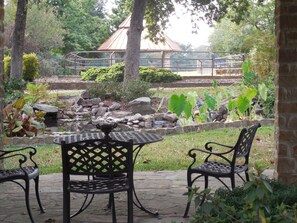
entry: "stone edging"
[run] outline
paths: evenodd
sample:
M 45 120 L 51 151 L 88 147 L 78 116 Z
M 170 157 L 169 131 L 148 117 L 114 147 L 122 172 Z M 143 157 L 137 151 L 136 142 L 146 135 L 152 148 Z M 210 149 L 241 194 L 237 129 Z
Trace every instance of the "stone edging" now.
M 274 125 L 274 119 L 264 119 L 262 120 L 255 120 L 251 121 L 249 120 L 229 122 L 227 123 L 220 122 L 210 123 L 206 123 L 194 125 L 190 125 L 182 127 L 176 126 L 178 127 L 169 128 L 147 129 L 141 129 L 140 131 L 144 132 L 155 133 L 165 136 L 166 135 L 172 135 L 193 132 L 198 132 L 207 130 L 211 130 L 221 128 L 241 128 L 249 126 L 259 122 L 263 126 L 269 126 Z M 53 144 L 53 139 L 58 136 L 51 136 L 45 135 L 47 136 L 27 137 L 4 137 L 4 145 L 8 146 L 13 145 L 23 146 L 30 145 L 40 145 Z

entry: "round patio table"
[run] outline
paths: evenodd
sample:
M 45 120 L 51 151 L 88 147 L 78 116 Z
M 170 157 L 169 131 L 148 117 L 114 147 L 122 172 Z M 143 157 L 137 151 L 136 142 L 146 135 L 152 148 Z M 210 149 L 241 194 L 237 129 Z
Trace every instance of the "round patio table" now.
M 164 140 L 162 136 L 158 134 L 142 132 L 132 131 L 124 131 L 122 132 L 111 132 L 107 135 L 113 140 L 122 141 L 128 141 L 132 139 L 134 147 L 133 152 L 134 154 L 133 165 L 135 165 L 135 162 L 138 155 L 143 146 L 147 144 L 156 142 Z M 59 137 L 54 139 L 53 142 L 60 145 L 63 140 L 67 144 L 74 143 L 87 140 L 98 139 L 103 139 L 106 135 L 102 132 L 86 132 L 80 134 L 62 135 Z M 133 199 L 133 203 L 141 210 L 153 215 L 158 215 L 158 212 L 153 212 L 145 208 L 140 201 L 135 190 L 134 184 L 133 186 L 133 190 L 135 199 Z

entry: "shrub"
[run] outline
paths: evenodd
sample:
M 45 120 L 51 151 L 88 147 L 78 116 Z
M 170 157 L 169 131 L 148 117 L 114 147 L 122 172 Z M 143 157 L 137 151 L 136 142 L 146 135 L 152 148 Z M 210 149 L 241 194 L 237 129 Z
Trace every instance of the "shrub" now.
M 23 95 L 24 90 L 26 86 L 26 83 L 23 81 L 15 80 L 11 80 L 13 81 L 5 82 L 4 83 L 5 100 L 5 104 L 7 104 L 19 98 Z
M 267 99 L 265 100 L 260 99 L 260 103 L 263 107 L 263 109 L 264 117 L 269 118 L 274 118 L 274 113 L 275 95 L 275 88 L 274 79 L 274 75 L 268 75 L 270 76 L 265 76 L 263 82 L 267 86 L 268 90 L 267 95 Z
M 110 67 L 108 74 L 108 77 L 115 81 L 120 82 L 122 82 L 124 78 L 124 72 L 125 66 L 124 62 L 119 62 L 121 63 L 117 63 Z
M 121 94 L 122 84 L 117 82 L 111 81 L 105 81 L 103 82 L 97 83 L 95 87 L 92 87 L 88 89 L 92 97 L 97 97 L 104 98 L 108 95 L 109 96 L 115 100 L 120 100 L 121 98 Z
M 123 83 L 111 81 L 106 81 L 98 83 L 97 83 L 95 87 L 92 87 L 88 89 L 92 97 L 97 97 L 104 98 L 107 96 L 112 98 L 115 100 L 120 100 L 129 101 L 135 99 L 139 97 L 149 97 L 153 95 L 153 93 L 149 91 L 150 87 L 151 87 L 150 83 L 135 80 L 131 82 L 126 86 L 126 90 L 123 89 Z
M 149 97 L 153 95 L 154 94 L 150 91 L 148 90 L 151 88 L 151 84 L 147 82 L 139 80 L 135 80 L 128 83 L 127 84 L 125 90 L 124 89 L 121 95 L 121 98 L 126 101 L 130 101 L 137 98 L 142 97 Z
M 139 71 L 140 79 L 147 82 L 152 83 L 165 83 L 181 80 L 182 78 L 181 76 L 167 69 L 162 68 L 148 67 L 140 67 Z
M 297 208 L 296 204 L 297 194 L 297 187 L 287 186 L 277 181 L 265 179 L 261 177 L 253 177 L 252 181 L 248 182 L 242 187 L 238 187 L 231 191 L 222 188 L 217 190 L 214 194 L 210 194 L 209 191 L 205 191 L 206 196 L 206 200 L 201 207 L 197 208 L 194 218 L 191 222 L 193 223 L 204 222 L 219 222 L 223 223 L 236 222 L 269 222 L 273 223 L 284 222 L 296 222 L 296 214 Z M 204 193 L 202 192 L 198 193 L 194 191 L 195 194 L 199 196 L 194 199 L 200 200 Z
M 32 106 L 36 103 L 42 99 L 44 100 L 48 98 L 49 96 L 47 89 L 48 89 L 49 85 L 46 83 L 38 83 L 34 84 L 32 83 L 28 83 L 26 86 L 26 93 L 24 96 L 25 102 Z
M 95 68 L 91 68 L 86 71 L 82 72 L 81 73 L 81 79 L 84 80 L 95 80 L 96 82 L 111 81 L 122 82 L 124 78 L 124 66 L 125 66 L 123 62 L 121 62 L 109 67 Z M 139 67 L 139 72 L 140 80 L 151 83 L 166 83 L 180 80 L 183 78 L 179 75 L 174 73 L 167 69 L 162 68 L 150 67 Z
M 112 66 L 108 68 L 97 68 L 98 76 L 97 76 L 95 81 L 98 82 L 110 81 L 117 82 L 122 82 L 124 78 L 124 63 L 122 62 L 118 63 L 117 63 Z
M 9 56 L 7 56 L 5 57 L 3 63 L 4 61 L 4 82 L 10 81 L 9 80 L 10 76 L 11 62 L 11 57 Z
M 23 79 L 26 81 L 33 81 L 38 76 L 39 72 L 40 65 L 37 57 L 35 53 L 30 53 L 32 54 L 24 54 L 23 59 Z M 11 67 L 10 62 L 11 64 L 11 58 L 10 56 L 6 56 L 4 59 L 4 81 L 8 81 L 10 77 L 10 73 Z
M 30 53 L 32 54 L 25 54 L 23 57 L 23 79 L 26 81 L 32 81 L 36 79 L 39 74 L 40 63 L 39 62 L 36 54 L 34 53 Z
M 6 136 L 11 137 L 17 136 L 20 137 L 26 136 L 31 137 L 37 135 L 38 131 L 45 129 L 44 119 L 45 113 L 41 111 L 34 111 L 33 107 L 29 105 L 25 102 L 24 98 L 21 98 L 8 105 L 3 109 L 3 115 L 4 119 L 3 122 L 4 132 Z
M 109 69 L 108 67 L 104 67 L 100 68 L 91 68 L 85 71 L 82 71 L 81 74 L 81 80 L 92 80 L 90 81 L 96 80 L 97 77 L 105 76 L 108 73 Z
M 40 66 L 39 75 L 42 76 L 51 76 L 56 75 L 63 74 L 64 70 L 63 65 L 62 67 L 63 59 L 61 55 L 41 55 L 40 60 Z

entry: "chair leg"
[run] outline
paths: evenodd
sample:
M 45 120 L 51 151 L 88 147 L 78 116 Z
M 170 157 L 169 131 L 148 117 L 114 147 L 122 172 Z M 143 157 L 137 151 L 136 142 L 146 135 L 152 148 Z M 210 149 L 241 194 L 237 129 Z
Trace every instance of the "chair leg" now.
M 114 202 L 114 193 L 110 193 L 111 202 L 112 212 L 112 219 L 113 223 L 116 223 L 117 222 L 116 217 L 115 200 Z
M 131 187 L 128 191 L 127 196 L 128 196 L 127 201 L 128 199 L 128 223 L 133 223 L 133 191 Z
M 188 170 L 187 176 L 187 180 L 188 194 L 191 193 L 192 182 L 191 178 L 191 174 Z M 185 211 L 183 217 L 183 218 L 187 218 L 188 216 L 188 212 L 190 207 L 191 201 L 188 199 Z
M 34 223 L 33 217 L 31 212 L 29 198 L 29 192 L 30 186 L 29 179 L 26 179 L 25 182 L 25 189 L 24 187 L 25 195 L 25 200 L 28 214 L 31 221 L 31 223 Z
M 109 210 L 112 206 L 112 196 L 110 192 L 109 197 L 109 199 L 107 207 Z
M 248 171 L 249 170 L 245 171 L 246 180 L 248 183 L 249 179 L 249 175 Z
M 235 187 L 235 178 L 234 174 L 231 178 L 230 176 L 231 181 L 231 185 L 232 191 Z
M 206 175 L 204 175 L 204 182 L 205 184 L 204 189 L 206 190 L 208 187 L 208 176 Z M 205 194 L 204 194 L 202 199 L 199 205 L 200 206 L 204 203 L 206 196 Z
M 35 183 L 35 192 L 38 203 L 38 204 L 40 208 L 41 213 L 45 213 L 44 208 L 42 207 L 40 198 L 39 193 L 39 176 L 38 176 L 34 179 Z
M 63 223 L 70 223 L 70 192 L 68 192 L 68 191 L 64 189 L 63 192 Z

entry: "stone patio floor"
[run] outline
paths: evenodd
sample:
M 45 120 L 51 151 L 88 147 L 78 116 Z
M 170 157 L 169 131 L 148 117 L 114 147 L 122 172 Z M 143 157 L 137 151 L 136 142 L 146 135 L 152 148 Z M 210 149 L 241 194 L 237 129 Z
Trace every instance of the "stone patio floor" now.
M 139 198 L 145 207 L 153 211 L 158 211 L 159 215 L 155 217 L 140 210 L 134 206 L 134 223 L 189 223 L 192 218 L 182 218 L 187 200 L 187 196 L 183 195 L 187 190 L 186 185 L 186 171 L 158 171 L 156 172 L 136 172 L 134 177 L 135 179 L 135 187 Z M 62 223 L 62 174 L 40 175 L 40 194 L 42 203 L 46 210 L 46 213 L 40 214 L 34 192 L 33 187 L 31 189 L 30 199 L 32 212 L 36 223 Z M 5 223 L 21 223 L 30 222 L 26 209 L 23 190 L 14 183 L 5 183 L 0 185 L 0 222 Z M 110 210 L 105 207 L 108 201 L 108 195 L 96 195 L 92 204 L 86 211 L 73 218 L 71 222 L 76 223 L 107 223 L 112 222 Z M 119 223 L 127 222 L 126 193 L 118 193 L 116 196 L 116 205 L 117 219 Z M 78 208 L 82 200 L 82 195 L 72 194 L 71 204 L 73 209 Z M 210 187 L 216 189 L 222 185 L 216 180 L 211 178 Z M 204 183 L 202 178 L 196 185 L 203 188 Z M 189 214 L 194 214 L 194 205 L 192 205 Z M 272 176 L 272 170 L 268 170 L 265 175 Z M 237 178 L 237 186 L 243 183 Z M 34 184 L 32 180 L 31 186 Z

